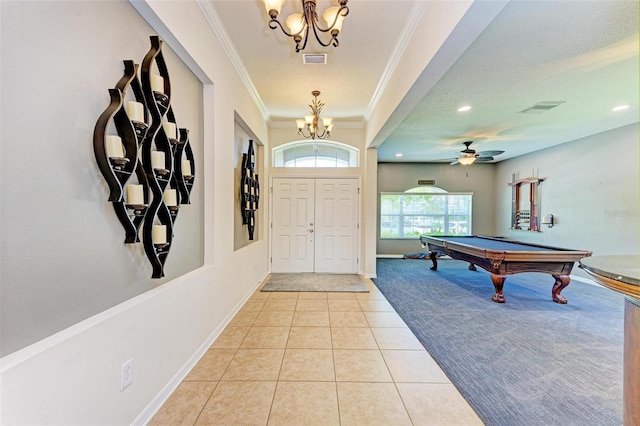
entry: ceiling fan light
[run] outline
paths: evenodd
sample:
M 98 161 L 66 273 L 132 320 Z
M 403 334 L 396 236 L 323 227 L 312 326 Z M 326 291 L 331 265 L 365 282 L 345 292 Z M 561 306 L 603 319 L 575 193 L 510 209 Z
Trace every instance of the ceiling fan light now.
M 344 15 L 339 12 L 341 8 L 337 6 L 327 8 L 323 13 L 322 16 L 326 23 L 328 28 L 334 31 L 341 32 L 342 23 L 344 19 Z
M 272 11 L 275 11 L 275 17 L 280 13 L 282 4 L 284 3 L 284 0 L 263 0 L 265 5 L 266 10 L 270 17 L 274 18 L 272 15 L 273 15 Z
M 476 157 L 474 156 L 465 156 L 458 159 L 459 163 L 463 165 L 470 165 L 474 163 L 476 159 Z
M 302 14 L 297 13 L 289 15 L 286 19 L 285 23 L 289 29 L 292 35 L 298 35 L 302 33 L 306 27 L 306 23 Z

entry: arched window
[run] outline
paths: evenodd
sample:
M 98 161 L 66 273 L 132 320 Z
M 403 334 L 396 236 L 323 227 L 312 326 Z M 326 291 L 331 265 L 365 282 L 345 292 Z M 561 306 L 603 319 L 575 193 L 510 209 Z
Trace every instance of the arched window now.
M 299 168 L 303 167 L 308 168 L 317 168 L 321 167 L 334 168 L 358 167 L 358 157 L 359 151 L 351 146 L 342 143 L 331 141 L 297 141 L 281 145 L 273 149 L 273 167 Z
M 381 239 L 414 239 L 422 235 L 471 235 L 472 213 L 472 193 L 450 193 L 444 189 L 433 186 L 422 186 L 412 188 L 403 192 L 384 192 L 380 194 L 379 234 Z

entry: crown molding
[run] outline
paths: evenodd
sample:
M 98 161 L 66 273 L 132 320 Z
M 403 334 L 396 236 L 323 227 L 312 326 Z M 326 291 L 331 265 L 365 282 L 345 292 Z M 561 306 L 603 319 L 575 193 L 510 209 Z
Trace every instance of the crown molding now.
M 374 110 L 377 106 L 383 93 L 386 89 L 392 76 L 394 73 L 412 37 L 419 25 L 427 7 L 429 2 L 416 1 L 413 5 L 412 9 L 409 15 L 410 19 L 404 27 L 396 45 L 393 50 L 393 53 L 388 62 L 371 99 L 365 111 L 364 120 L 369 121 Z
M 334 118 L 334 129 L 341 128 L 365 128 L 365 123 L 361 120 L 357 121 L 353 120 L 341 121 Z M 268 124 L 270 128 L 289 128 L 296 129 L 295 119 L 271 119 Z
M 195 1 L 202 12 L 208 24 L 220 42 L 238 75 L 244 84 L 259 110 L 264 120 L 269 121 L 269 114 L 245 66 L 233 44 L 220 19 L 211 2 L 205 1 Z

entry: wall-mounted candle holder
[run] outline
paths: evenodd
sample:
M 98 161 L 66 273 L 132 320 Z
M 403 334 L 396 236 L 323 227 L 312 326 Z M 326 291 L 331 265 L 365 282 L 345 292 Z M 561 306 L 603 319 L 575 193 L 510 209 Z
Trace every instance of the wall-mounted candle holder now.
M 240 195 L 241 209 L 243 220 L 243 224 L 247 225 L 248 230 L 249 240 L 254 240 L 255 222 L 255 211 L 258 210 L 259 202 L 259 176 L 255 172 L 255 153 L 253 145 L 253 140 L 249 140 L 247 152 L 242 154 L 241 176 L 240 189 L 241 193 Z
M 129 59 L 124 61 L 125 73 L 113 89 L 109 89 L 110 103 L 96 123 L 93 140 L 95 157 L 100 170 L 110 189 L 109 199 L 125 231 L 125 243 L 141 242 L 140 229 L 145 252 L 153 268 L 152 278 L 164 277 L 164 266 L 173 238 L 173 227 L 180 205 L 190 203 L 189 197 L 194 181 L 195 160 L 188 142 L 188 129 L 178 129 L 171 105 L 171 88 L 168 71 L 162 53 L 162 42 L 158 36 L 150 36 L 151 46 L 142 63 L 140 81 L 137 74 L 139 66 Z M 183 176 L 179 161 L 188 161 L 188 176 Z M 135 100 L 124 101 L 128 89 L 132 90 Z M 112 124 L 118 135 L 107 135 L 107 129 Z M 138 183 L 133 182 L 134 173 Z

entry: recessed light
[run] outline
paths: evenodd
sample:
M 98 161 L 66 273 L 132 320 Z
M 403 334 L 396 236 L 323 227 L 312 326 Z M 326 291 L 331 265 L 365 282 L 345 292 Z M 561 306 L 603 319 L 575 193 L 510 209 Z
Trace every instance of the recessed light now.
M 404 155 L 401 153 L 397 153 L 396 152 L 395 157 L 401 157 Z
M 625 110 L 629 108 L 631 106 L 627 104 L 623 105 L 620 105 L 612 108 L 612 111 L 615 112 Z
M 465 112 L 471 110 L 472 107 L 469 105 L 465 105 L 460 107 L 456 110 L 459 112 Z

